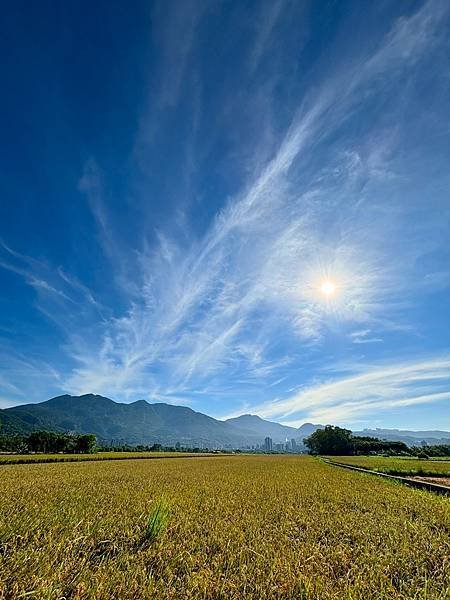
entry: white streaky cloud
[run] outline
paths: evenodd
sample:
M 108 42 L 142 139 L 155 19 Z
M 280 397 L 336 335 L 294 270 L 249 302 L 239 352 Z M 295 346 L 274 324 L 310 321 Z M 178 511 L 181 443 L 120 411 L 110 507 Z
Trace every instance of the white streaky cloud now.
M 74 276 L 67 273 L 60 267 L 57 270 L 57 271 L 62 280 L 71 287 L 76 290 L 82 293 L 82 294 L 87 301 L 98 309 L 103 309 L 104 307 L 95 299 L 93 294 L 89 288 Z
M 266 418 L 272 418 L 297 427 L 305 421 L 343 423 L 355 418 L 372 416 L 380 409 L 388 409 L 432 402 L 441 402 L 450 398 L 450 357 L 446 356 L 432 359 L 400 364 L 376 366 L 360 365 L 358 374 L 323 382 L 300 390 L 292 396 L 274 401 L 270 401 L 252 407 L 252 411 Z
M 0 349 L 0 397 L 2 397 L 4 408 L 18 404 L 23 404 L 31 402 L 42 401 L 39 391 L 42 385 L 48 386 L 46 388 L 55 390 L 55 395 L 61 388 L 63 384 L 62 379 L 62 375 L 47 361 L 40 358 L 26 356 L 20 352 L 10 348 L 4 343 Z M 11 381 L 19 382 L 19 385 L 14 385 Z
M 75 302 L 68 295 L 61 290 L 56 288 L 43 278 L 35 276 L 32 271 L 26 268 L 14 265 L 4 261 L 0 260 L 0 267 L 23 277 L 26 284 L 33 288 L 38 292 L 47 292 L 70 302 Z
M 36 260 L 35 258 L 25 255 L 13 249 L 8 245 L 4 241 L 4 240 L 0 238 L 0 248 L 13 258 L 32 267 L 39 268 L 44 268 L 47 266 L 44 262 Z
M 35 290 L 37 297 L 36 307 L 51 320 L 64 330 L 69 328 L 68 319 L 63 310 L 56 310 L 48 305 L 57 303 L 58 306 L 64 306 L 64 303 L 70 303 L 70 314 L 74 316 L 78 313 L 86 314 L 86 302 L 93 307 L 98 315 L 103 318 L 110 314 L 109 310 L 98 301 L 91 290 L 74 275 L 67 272 L 60 267 L 54 268 L 48 263 L 34 259 L 15 250 L 0 240 L 0 267 L 21 276 L 26 284 Z
M 249 58 L 249 68 L 250 72 L 255 71 L 261 59 L 267 50 L 268 43 L 272 33 L 276 25 L 279 20 L 285 5 L 285 0 L 275 0 L 267 4 L 263 3 L 261 12 L 258 19 L 256 21 L 256 28 L 257 33 L 255 41 L 251 49 L 251 52 Z
M 109 216 L 101 172 L 94 160 L 88 161 L 79 187 L 86 195 L 98 228 L 99 241 L 112 266 L 117 288 L 128 309 L 119 317 L 106 316 L 92 291 L 74 276 L 60 269 L 52 274 L 56 279 L 45 278 L 35 264 L 24 273 L 39 292 L 50 292 L 41 281 L 57 291 L 61 283 L 64 295 L 81 298 L 102 314 L 95 327 L 87 327 L 74 308 L 58 320 L 67 338 L 64 349 L 76 366 L 63 379 L 64 389 L 74 393 L 95 392 L 119 398 L 184 397 L 208 389 L 212 400 L 236 395 L 236 389 L 226 387 L 228 379 L 248 388 L 284 378 L 286 366 L 301 363 L 301 348 L 321 345 L 328 334 L 341 335 L 350 344 L 381 340 L 382 331 L 409 327 L 402 320 L 411 283 L 410 272 L 420 246 L 393 262 L 388 260 L 399 219 L 390 203 L 388 212 L 381 210 L 387 201 L 375 195 L 368 198 L 363 191 L 380 178 L 395 177 L 391 151 L 401 131 L 381 138 L 376 125 L 361 135 L 360 147 L 345 135 L 330 155 L 318 151 L 338 135 L 343 125 L 357 114 L 361 98 L 375 98 L 381 87 L 387 92 L 401 71 L 412 72 L 436 40 L 445 3 L 429 1 L 410 17 L 400 18 L 372 53 L 359 53 L 357 63 L 336 67 L 336 74 L 305 96 L 271 158 L 259 167 L 200 237 L 156 231 L 157 244 L 135 242 L 141 250 L 120 247 Z M 161 93 L 161 103 L 168 107 L 176 104 L 185 69 L 184 61 Z M 289 400 L 279 399 L 261 407 L 268 414 L 287 418 L 297 410 L 296 395 Z M 189 50 L 204 7 L 197 3 L 184 38 L 184 47 Z M 313 388 L 302 398 L 312 413 L 315 403 L 331 410 L 320 391 Z M 325 279 L 336 281 L 336 294 L 328 300 L 319 291 Z M 267 19 L 267 39 L 283 8 L 279 1 Z M 289 356 L 277 346 L 280 338 L 295 350 Z M 349 338 L 350 330 L 374 332 Z M 54 318 L 42 298 L 39 309 Z M 181 25 L 176 14 L 175 31 Z M 257 153 L 268 156 L 265 148 Z
M 439 32 L 439 27 L 449 10 L 449 4 L 444 0 L 427 0 L 416 13 L 408 17 L 400 17 L 384 40 L 378 51 L 366 64 L 366 69 L 373 73 L 383 73 L 387 68 L 404 69 L 413 64 L 438 41 L 443 32 Z
M 357 338 L 353 340 L 353 343 L 358 344 L 364 344 L 379 343 L 383 343 L 383 339 L 382 338 L 378 338 L 374 337 L 376 338 Z
M 11 393 L 16 396 L 17 395 L 21 396 L 21 390 L 14 384 L 10 383 L 0 372 L 0 388 L 3 392 L 7 392 Z
M 280 384 L 285 381 L 288 377 L 289 376 L 286 376 L 282 377 L 269 384 L 268 388 L 269 387 L 274 387 Z
M 162 62 L 160 86 L 158 99 L 161 109 L 167 106 L 172 107 L 177 103 L 186 68 L 189 63 L 189 58 L 196 41 L 195 33 L 203 14 L 208 9 L 208 4 L 202 0 L 188 0 L 176 6 L 165 3 L 155 3 L 153 10 L 161 16 L 164 11 L 163 27 L 159 26 L 153 33 L 158 41 L 162 52 Z M 161 23 L 156 14 L 155 21 Z
M 27 283 L 32 287 L 38 290 L 43 290 L 60 296 L 64 299 L 70 302 L 75 302 L 69 296 L 60 290 L 56 289 L 47 282 L 45 280 L 39 279 L 33 276 L 31 276 L 27 279 Z
M 370 336 L 371 332 L 371 329 L 360 330 L 361 331 L 352 332 L 349 336 L 353 343 L 356 344 L 384 343 L 382 338 Z
M 362 329 L 364 330 L 360 330 L 350 333 L 350 338 L 353 339 L 364 338 L 368 336 L 371 332 L 371 330 L 369 329 Z
M 354 403 L 344 403 L 338 407 L 330 407 L 315 411 L 310 414 L 309 420 L 322 423 L 346 423 L 369 416 L 377 415 L 378 411 L 388 410 L 410 406 L 450 401 L 450 391 L 448 392 L 432 393 L 419 396 L 414 396 L 393 401 L 391 400 L 385 400 L 374 402 L 362 402 L 358 405 Z M 441 425 L 444 429 L 448 429 L 450 423 L 446 422 Z M 298 427 L 302 423 L 298 421 Z
M 103 344 L 96 350 L 71 351 L 78 364 L 65 384 L 72 391 L 110 389 L 117 395 L 130 393 L 130 388 L 144 395 L 161 379 L 184 393 L 221 371 L 246 380 L 248 372 L 259 373 L 250 356 L 240 351 L 258 330 L 257 350 L 260 376 L 263 381 L 271 369 L 264 369 L 264 363 L 270 363 L 274 337 L 282 328 L 284 336 L 295 336 L 309 344 L 319 344 L 326 332 L 347 324 L 371 329 L 376 332 L 371 341 L 380 339 L 378 330 L 401 327 L 399 314 L 407 307 L 405 290 L 409 286 L 408 269 L 399 258 L 394 266 L 388 259 L 390 232 L 395 225 L 395 215 L 377 216 L 379 223 L 375 236 L 355 183 L 363 170 L 367 179 L 380 177 L 381 167 L 387 161 L 388 149 L 375 150 L 364 160 L 354 148 L 343 147 L 335 161 L 318 167 L 311 163 L 311 153 L 354 114 L 361 94 L 366 97 L 377 93 L 381 73 L 384 89 L 397 76 L 399 67 L 412 69 L 427 50 L 427 40 L 433 41 L 443 7 L 430 1 L 415 14 L 396 23 L 373 53 L 360 59 L 358 64 L 338 70 L 336 77 L 305 99 L 274 156 L 236 198 L 231 200 L 201 239 L 194 240 L 190 247 L 183 247 L 168 235 L 158 232 L 159 248 L 138 252 L 142 282 L 133 284 L 128 314 L 109 321 L 103 334 Z M 321 281 L 330 276 L 337 281 L 337 297 L 327 303 L 318 292 Z M 102 228 L 107 220 L 95 186 L 94 210 Z M 379 232 L 385 227 L 387 248 L 385 254 Z M 326 222 L 333 222 L 333 228 L 328 232 Z

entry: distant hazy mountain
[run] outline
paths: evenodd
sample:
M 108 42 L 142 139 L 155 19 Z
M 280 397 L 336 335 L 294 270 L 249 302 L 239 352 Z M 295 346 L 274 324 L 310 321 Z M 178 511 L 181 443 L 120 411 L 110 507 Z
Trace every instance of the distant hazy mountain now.
M 226 420 L 225 422 L 240 430 L 251 432 L 259 436 L 260 438 L 271 437 L 275 443 L 298 437 L 298 429 L 273 422 L 267 421 L 256 415 L 245 414 L 244 415 Z
M 392 429 L 383 429 L 377 428 L 375 429 L 365 429 L 362 431 L 354 432 L 354 435 L 374 437 L 391 441 L 402 441 L 409 445 L 415 445 L 424 440 L 428 444 L 450 444 L 450 432 L 439 430 L 430 430 L 416 431 Z
M 150 444 L 154 443 L 171 444 L 178 442 L 185 446 L 232 447 L 245 447 L 263 443 L 266 436 L 271 437 L 274 443 L 292 439 L 301 440 L 323 426 L 307 423 L 298 428 L 291 427 L 265 420 L 255 415 L 246 415 L 221 421 L 186 407 L 157 403 L 151 404 L 141 399 L 130 404 L 118 403 L 101 396 L 88 394 L 81 396 L 63 395 L 41 403 L 23 405 L 0 410 L 0 432 L 26 434 L 36 430 L 43 429 L 66 432 L 94 433 L 98 439 L 106 443 Z M 404 441 L 409 444 L 415 444 L 422 440 L 432 443 L 450 443 L 450 433 L 442 431 L 424 431 L 416 432 L 382 429 L 361 431 L 354 434 Z
M 308 436 L 315 431 L 324 427 L 323 425 L 316 425 L 309 423 L 304 423 L 301 427 L 296 428 L 265 420 L 258 416 L 249 414 L 245 414 L 238 417 L 228 419 L 226 422 L 232 424 L 234 427 L 251 432 L 262 437 L 271 437 L 274 442 L 283 442 L 287 439 L 290 440 L 293 438 L 297 440 Z
M 318 429 L 324 429 L 325 427 L 324 425 L 308 423 L 305 423 L 298 428 L 299 437 L 304 438 L 302 437 L 307 437 L 313 433 Z

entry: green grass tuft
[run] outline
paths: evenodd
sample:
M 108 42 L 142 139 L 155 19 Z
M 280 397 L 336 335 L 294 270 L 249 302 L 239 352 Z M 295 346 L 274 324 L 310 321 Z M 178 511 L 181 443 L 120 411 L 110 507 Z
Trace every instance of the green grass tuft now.
M 165 499 L 161 499 L 156 505 L 149 515 L 144 533 L 141 540 L 142 543 L 150 543 L 156 541 L 166 529 L 170 518 L 171 510 L 170 503 Z

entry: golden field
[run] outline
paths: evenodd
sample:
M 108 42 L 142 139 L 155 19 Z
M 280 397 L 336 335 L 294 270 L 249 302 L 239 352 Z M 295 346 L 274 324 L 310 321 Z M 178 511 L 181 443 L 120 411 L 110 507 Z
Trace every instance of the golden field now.
M 313 599 L 444 599 L 450 596 L 450 504 L 447 499 L 364 474 L 339 469 L 307 456 L 231 456 L 0 466 L 0 598 L 75 599 L 185 599 L 263 599 L 272 598 Z M 155 540 L 145 539 L 146 524 L 156 505 L 162 501 L 171 508 L 167 527 Z
M 450 458 L 446 460 L 442 458 L 438 460 L 430 459 L 419 459 L 408 457 L 359 456 L 335 456 L 327 458 L 335 462 L 339 462 L 383 473 L 406 476 L 422 476 L 427 475 L 437 477 L 450 477 Z
M 128 459 L 132 460 L 152 458 L 155 459 L 179 457 L 196 457 L 200 454 L 204 456 L 211 455 L 211 453 L 203 452 L 199 453 L 183 452 L 157 452 L 145 451 L 141 452 L 133 451 L 125 452 L 97 452 L 89 454 L 71 454 L 67 453 L 47 454 L 42 453 L 30 454 L 18 454 L 6 453 L 0 454 L 0 465 L 13 464 L 26 464 L 43 463 L 66 462 L 96 461 L 117 460 L 123 460 Z

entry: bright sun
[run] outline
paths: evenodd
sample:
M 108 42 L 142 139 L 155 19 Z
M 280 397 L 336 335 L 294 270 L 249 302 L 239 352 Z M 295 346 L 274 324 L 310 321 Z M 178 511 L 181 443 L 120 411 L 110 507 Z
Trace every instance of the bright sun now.
M 329 280 L 325 280 L 321 285 L 320 289 L 323 294 L 328 297 L 333 296 L 336 290 L 336 284 Z

